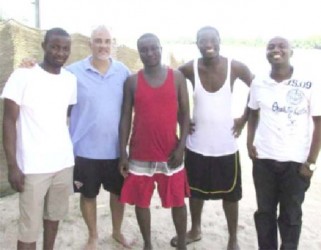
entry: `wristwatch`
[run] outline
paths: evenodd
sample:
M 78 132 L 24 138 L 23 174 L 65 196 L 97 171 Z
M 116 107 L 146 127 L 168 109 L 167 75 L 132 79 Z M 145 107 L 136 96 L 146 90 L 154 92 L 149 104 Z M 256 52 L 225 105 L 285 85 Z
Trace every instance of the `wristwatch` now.
M 318 166 L 314 163 L 312 163 L 308 161 L 304 162 L 304 166 L 305 164 L 310 170 L 311 171 L 315 171 L 317 167 Z

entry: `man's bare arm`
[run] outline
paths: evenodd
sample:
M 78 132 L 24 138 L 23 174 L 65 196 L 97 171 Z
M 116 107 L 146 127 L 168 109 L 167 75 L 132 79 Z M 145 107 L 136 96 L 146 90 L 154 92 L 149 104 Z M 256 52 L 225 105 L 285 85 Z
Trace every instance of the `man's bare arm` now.
M 236 79 L 240 79 L 242 81 L 249 87 L 250 87 L 252 81 L 254 77 L 254 76 L 246 65 L 238 61 L 232 61 L 233 63 L 232 65 L 233 71 L 232 81 L 234 85 L 234 83 Z M 233 134 L 235 137 L 239 137 L 248 119 L 249 112 L 249 108 L 247 106 L 249 100 L 249 96 L 248 98 L 243 113 L 240 117 L 234 120 L 234 125 L 232 129 L 233 130 Z
M 255 146 L 253 145 L 256 131 L 259 119 L 259 110 L 255 110 L 249 109 L 249 116 L 247 128 L 248 128 L 247 139 L 247 147 L 249 156 L 251 159 L 255 159 L 257 156 L 257 152 Z
M 299 171 L 302 176 L 307 180 L 311 178 L 314 172 L 310 170 L 309 165 L 311 164 L 315 164 L 317 160 L 321 146 L 321 116 L 315 116 L 311 118 L 313 118 L 313 122 L 314 126 L 313 131 L 311 144 L 308 156 L 306 162 L 301 166 Z
M 194 89 L 194 74 L 193 65 L 193 61 L 191 61 L 187 63 L 180 66 L 178 69 L 184 76 L 184 77 L 190 81 Z
M 178 120 L 180 131 L 180 137 L 176 148 L 169 157 L 168 164 L 173 167 L 177 167 L 182 164 L 187 135 L 188 135 L 189 131 L 189 119 L 190 121 L 189 112 L 189 104 L 187 87 L 186 80 L 182 73 L 176 70 L 175 75 L 175 80 L 177 88 L 177 95 L 179 108 L 178 115 Z
M 24 180 L 24 175 L 20 169 L 17 162 L 16 155 L 16 144 L 17 140 L 16 123 L 19 115 L 20 109 L 19 105 L 18 105 L 13 101 L 9 99 L 5 99 L 4 102 L 3 128 L 3 145 L 8 167 L 8 179 L 10 184 L 13 189 L 19 192 L 23 192 Z
M 126 81 L 124 85 L 123 94 L 123 100 L 122 104 L 121 117 L 119 127 L 119 131 L 120 153 L 120 159 L 119 166 L 121 174 L 125 177 L 127 176 L 128 168 L 128 158 L 126 149 L 127 147 L 128 142 L 131 129 L 132 119 L 133 100 L 134 94 L 134 87 L 136 79 L 136 77 L 134 76 L 129 76 Z

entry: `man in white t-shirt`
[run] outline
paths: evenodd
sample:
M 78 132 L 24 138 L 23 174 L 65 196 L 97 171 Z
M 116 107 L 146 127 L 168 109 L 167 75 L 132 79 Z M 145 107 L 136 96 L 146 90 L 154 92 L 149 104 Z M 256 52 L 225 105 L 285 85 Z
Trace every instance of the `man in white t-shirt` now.
M 14 71 L 6 84 L 2 94 L 4 101 L 3 132 L 3 143 L 9 171 L 8 178 L 12 188 L 19 192 L 19 203 L 20 215 L 18 225 L 18 238 L 17 249 L 36 249 L 36 242 L 43 225 L 44 232 L 43 249 L 49 250 L 53 249 L 59 222 L 66 214 L 68 210 L 68 199 L 72 191 L 72 178 L 74 159 L 72 145 L 67 125 L 67 112 L 68 106 L 76 103 L 76 77 L 62 68 L 70 53 L 71 40 L 69 34 L 61 28 L 55 28 L 47 31 L 42 46 L 44 53 L 44 59 L 40 64 L 30 69 L 20 68 Z
M 249 155 L 253 161 L 253 175 L 256 193 L 258 208 L 254 216 L 258 239 L 259 249 L 278 249 L 278 228 L 281 236 L 281 249 L 297 249 L 299 240 L 302 222 L 302 204 L 304 200 L 305 192 L 308 189 L 321 144 L 321 97 L 320 82 L 315 81 L 309 73 L 302 72 L 290 65 L 290 57 L 294 54 L 288 41 L 281 37 L 275 37 L 268 42 L 266 53 L 267 59 L 271 65 L 271 73 L 261 78 L 256 77 L 251 84 L 250 99 L 249 103 L 250 113 L 248 124 L 248 139 L 247 143 Z M 277 210 L 279 204 L 279 215 Z

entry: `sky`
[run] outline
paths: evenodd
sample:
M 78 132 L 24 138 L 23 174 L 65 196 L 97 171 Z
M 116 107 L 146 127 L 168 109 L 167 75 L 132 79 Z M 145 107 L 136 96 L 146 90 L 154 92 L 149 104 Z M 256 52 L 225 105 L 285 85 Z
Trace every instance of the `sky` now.
M 40 0 L 40 28 L 45 30 L 54 27 L 61 27 L 72 33 L 81 33 L 87 36 L 95 25 L 104 24 L 112 29 L 113 34 L 116 39 L 137 38 L 145 32 L 152 32 L 159 35 L 161 39 L 174 40 L 181 37 L 189 37 L 194 39 L 197 30 L 203 26 L 209 25 L 214 26 L 220 31 L 222 37 L 235 38 L 259 38 L 268 39 L 277 35 L 285 36 L 290 39 L 321 35 L 321 16 L 319 12 L 321 1 L 317 0 L 112 0 Z M 4 18 L 12 18 L 30 26 L 35 26 L 34 0 L 0 0 L 0 15 Z

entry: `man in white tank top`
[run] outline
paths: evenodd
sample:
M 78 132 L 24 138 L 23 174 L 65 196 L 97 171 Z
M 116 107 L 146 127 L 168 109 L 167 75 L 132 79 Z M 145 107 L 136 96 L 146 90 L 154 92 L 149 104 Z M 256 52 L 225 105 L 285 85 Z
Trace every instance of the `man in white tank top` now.
M 253 77 L 247 66 L 240 62 L 226 58 L 220 55 L 220 37 L 218 32 L 215 28 L 208 26 L 200 29 L 197 34 L 197 45 L 202 56 L 201 58 L 189 62 L 183 65 L 179 68 L 186 78 L 190 80 L 193 86 L 193 98 L 194 102 L 193 117 L 193 132 L 188 136 L 187 140 L 185 160 L 185 166 L 187 170 L 191 191 L 190 206 L 192 223 L 191 230 L 187 233 L 186 244 L 200 240 L 202 236 L 201 227 L 201 214 L 204 200 L 213 199 L 222 199 L 228 226 L 229 238 L 227 249 L 239 249 L 237 238 L 238 212 L 238 201 L 242 198 L 240 166 L 236 138 L 240 133 L 247 119 L 246 111 L 241 118 L 234 120 L 232 116 L 232 91 L 235 80 L 240 79 L 249 86 Z M 176 236 L 171 241 L 171 245 L 176 246 Z

